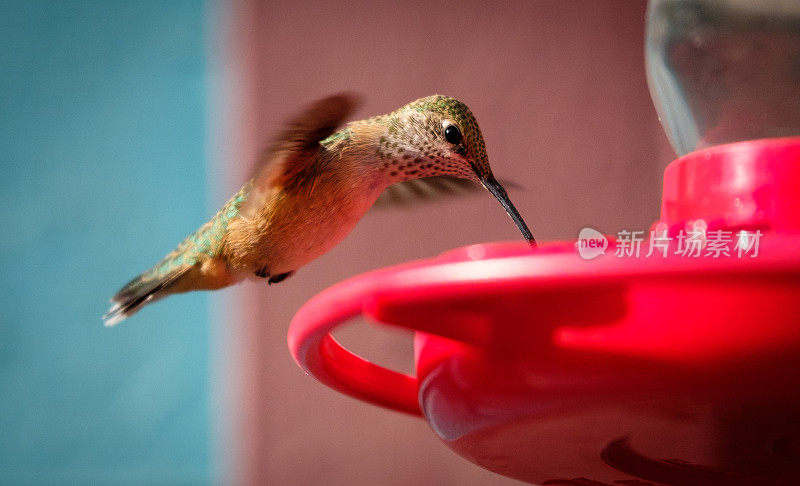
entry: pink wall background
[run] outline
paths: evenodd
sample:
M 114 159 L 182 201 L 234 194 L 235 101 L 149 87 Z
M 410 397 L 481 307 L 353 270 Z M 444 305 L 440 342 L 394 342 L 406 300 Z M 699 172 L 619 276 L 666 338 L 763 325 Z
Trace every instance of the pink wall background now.
M 646 86 L 643 60 L 644 0 L 609 0 L 440 3 L 403 1 L 381 6 L 359 0 L 336 5 L 230 0 L 224 7 L 225 42 L 221 64 L 231 82 L 223 109 L 221 142 L 227 166 L 213 169 L 211 176 L 221 185 L 220 202 L 240 186 L 258 150 L 297 108 L 321 96 L 341 90 L 359 90 L 366 101 L 357 118 L 385 113 L 421 96 L 439 93 L 459 97 L 471 107 L 481 126 L 496 176 L 517 181 L 525 190 L 510 190 L 512 199 L 540 242 L 575 238 L 582 227 L 591 226 L 610 234 L 622 229 L 645 231 L 658 216 L 661 173 L 673 156 L 660 126 Z M 373 407 L 333 392 L 303 374 L 292 360 L 286 346 L 286 330 L 293 314 L 310 296 L 343 279 L 365 271 L 413 259 L 429 257 L 449 249 L 474 243 L 521 238 L 516 228 L 488 192 L 408 209 L 370 212 L 343 243 L 278 286 L 249 283 L 225 291 L 215 313 L 226 352 L 217 359 L 230 431 L 222 448 L 229 461 L 233 484 L 419 484 L 497 485 L 515 482 L 481 469 L 450 452 L 421 420 Z M 339 336 L 346 344 L 379 363 L 411 372 L 411 336 L 357 324 Z

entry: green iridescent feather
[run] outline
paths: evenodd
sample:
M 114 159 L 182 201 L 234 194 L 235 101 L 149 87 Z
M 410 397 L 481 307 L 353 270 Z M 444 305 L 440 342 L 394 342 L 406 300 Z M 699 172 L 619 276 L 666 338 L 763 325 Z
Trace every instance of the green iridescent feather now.
M 126 302 L 140 298 L 156 289 L 161 290 L 166 280 L 175 278 L 186 271 L 205 257 L 215 257 L 221 249 L 222 239 L 229 224 L 239 213 L 239 209 L 250 191 L 250 184 L 248 184 L 228 201 L 226 205 L 208 222 L 180 243 L 177 248 L 164 257 L 160 262 L 127 284 L 112 298 L 112 302 L 117 302 L 124 306 Z

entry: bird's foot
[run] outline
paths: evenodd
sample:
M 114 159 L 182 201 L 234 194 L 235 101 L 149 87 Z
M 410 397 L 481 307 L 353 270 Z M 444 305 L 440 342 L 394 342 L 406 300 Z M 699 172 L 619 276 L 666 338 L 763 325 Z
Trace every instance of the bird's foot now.
M 270 276 L 268 280 L 268 284 L 278 283 L 284 280 L 295 273 L 294 271 L 284 273 L 273 276 Z

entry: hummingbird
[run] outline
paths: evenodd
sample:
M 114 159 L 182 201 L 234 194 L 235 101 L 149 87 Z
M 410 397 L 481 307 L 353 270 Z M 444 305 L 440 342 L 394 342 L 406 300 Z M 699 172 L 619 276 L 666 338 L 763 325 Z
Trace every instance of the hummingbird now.
M 132 280 L 113 296 L 111 309 L 103 317 L 106 326 L 112 326 L 135 313 L 145 305 L 172 294 L 190 291 L 219 289 L 249 278 L 266 279 L 269 284 L 277 283 L 294 274 L 296 270 L 325 253 L 341 241 L 374 204 L 391 203 L 402 192 L 422 197 L 432 194 L 459 192 L 466 185 L 485 188 L 497 199 L 530 244 L 536 246 L 532 234 L 490 168 L 483 137 L 473 114 L 463 102 L 451 97 L 435 95 L 418 99 L 388 114 L 353 122 L 337 131 L 357 105 L 357 97 L 351 94 L 337 94 L 318 100 L 288 122 L 276 139 L 261 155 L 249 180 L 213 218 L 188 237 L 154 266 Z

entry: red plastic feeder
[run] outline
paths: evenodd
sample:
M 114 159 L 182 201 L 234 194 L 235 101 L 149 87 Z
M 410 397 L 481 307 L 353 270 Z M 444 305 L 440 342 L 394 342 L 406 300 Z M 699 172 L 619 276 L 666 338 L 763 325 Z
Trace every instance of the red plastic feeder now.
M 665 256 L 657 249 L 647 257 L 651 239 L 643 240 L 638 256 L 619 239 L 593 260 L 580 257 L 574 242 L 550 244 L 533 251 L 522 242 L 479 245 L 458 249 L 436 258 L 369 273 L 333 286 L 310 300 L 292 320 L 288 340 L 293 357 L 309 374 L 336 390 L 382 406 L 422 416 L 449 447 L 471 461 L 500 474 L 539 484 L 633 484 L 712 485 L 799 484 L 800 468 L 800 137 L 734 143 L 694 152 L 673 162 L 665 172 L 661 221 L 654 226 L 657 236 L 671 244 Z M 348 352 L 330 336 L 332 330 L 358 315 L 415 331 L 416 377 L 380 367 Z M 678 247 L 699 236 L 699 255 L 680 253 Z M 722 240 L 729 253 L 715 253 Z

